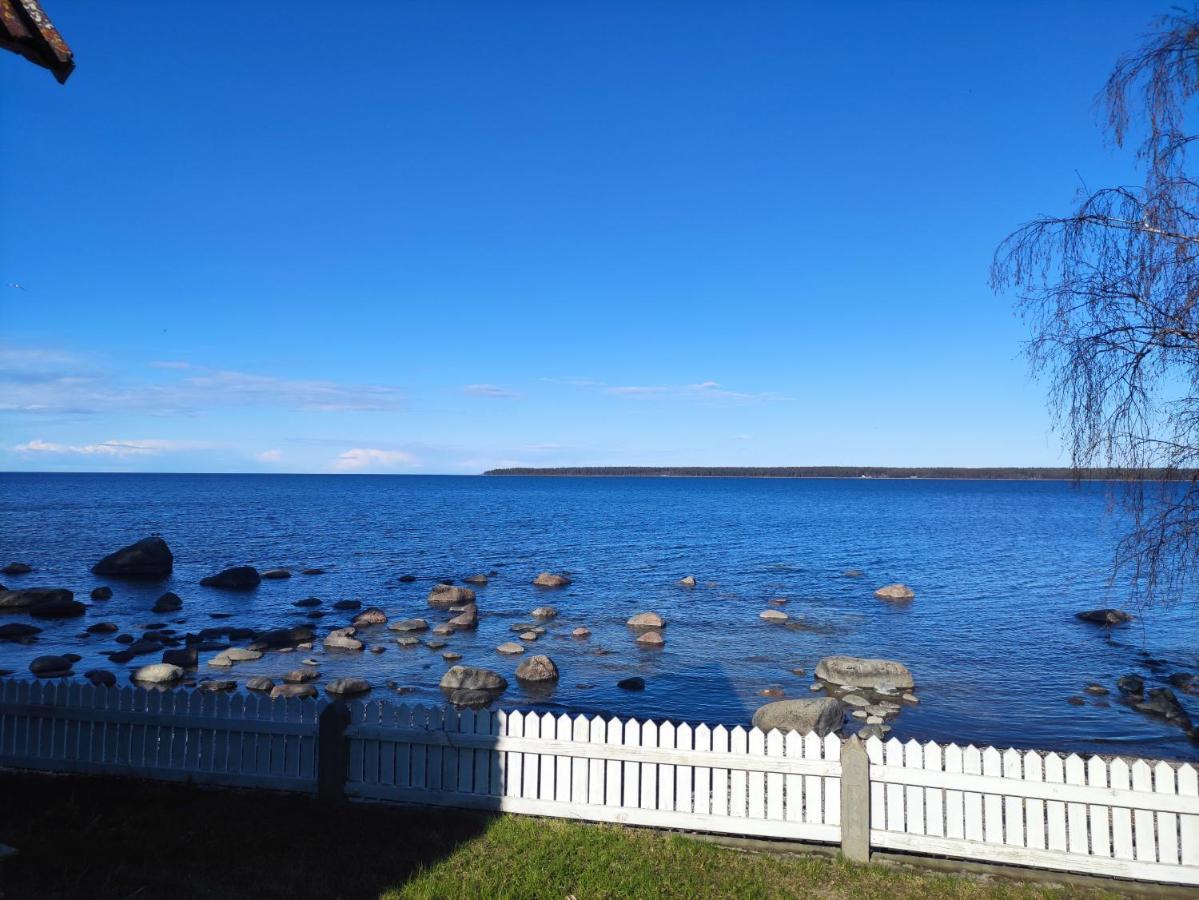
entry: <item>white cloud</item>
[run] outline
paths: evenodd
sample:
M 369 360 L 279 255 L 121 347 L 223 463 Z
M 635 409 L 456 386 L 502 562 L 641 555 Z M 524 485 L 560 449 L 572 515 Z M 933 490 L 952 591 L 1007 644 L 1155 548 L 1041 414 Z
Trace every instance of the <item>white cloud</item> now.
M 401 467 L 415 467 L 420 465 L 415 456 L 405 451 L 378 449 L 380 448 L 352 448 L 341 453 L 332 463 L 332 470 L 339 472 L 350 472 L 368 469 L 385 469 Z
M 396 410 L 404 404 L 404 395 L 398 388 L 382 385 L 364 385 L 315 379 L 297 379 L 202 367 L 187 362 L 163 361 L 151 364 L 161 372 L 156 382 L 132 381 L 93 368 L 79 358 L 53 351 L 0 347 L 0 411 L 33 414 L 95 414 L 115 412 L 140 412 L 155 415 L 185 415 L 218 408 L 259 406 L 327 412 Z
M 283 456 L 282 452 L 278 449 L 270 449 L 257 454 L 256 457 L 260 462 L 277 462 L 281 460 Z
M 69 445 L 36 439 L 12 448 L 17 453 L 111 457 L 122 458 L 136 456 L 157 455 L 161 453 L 206 448 L 207 444 L 196 442 L 161 440 L 112 440 L 82 445 Z
M 519 396 L 516 392 L 510 390 L 493 384 L 473 384 L 464 386 L 462 390 L 465 394 L 476 397 L 504 399 Z
M 749 393 L 730 390 L 716 381 L 705 381 L 700 383 L 680 385 L 626 386 L 605 386 L 605 392 L 616 396 L 637 397 L 655 397 L 706 400 L 720 400 L 743 401 L 770 399 L 777 399 L 778 395 L 762 393 Z

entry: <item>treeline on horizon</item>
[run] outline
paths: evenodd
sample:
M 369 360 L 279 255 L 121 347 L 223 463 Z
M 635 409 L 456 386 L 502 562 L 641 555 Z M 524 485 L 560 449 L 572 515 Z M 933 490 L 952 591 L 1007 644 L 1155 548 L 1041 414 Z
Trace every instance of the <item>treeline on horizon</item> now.
M 782 467 L 693 467 L 580 466 L 576 467 L 513 467 L 488 470 L 483 475 L 502 476 L 648 477 L 746 477 L 779 478 L 981 479 L 1004 480 L 1051 480 L 1074 479 L 1123 480 L 1141 478 L 1158 479 L 1164 477 L 1182 480 L 1190 479 L 1194 473 L 1154 469 L 1134 472 L 1112 469 L 1075 470 L 1067 467 L 898 467 L 808 466 Z

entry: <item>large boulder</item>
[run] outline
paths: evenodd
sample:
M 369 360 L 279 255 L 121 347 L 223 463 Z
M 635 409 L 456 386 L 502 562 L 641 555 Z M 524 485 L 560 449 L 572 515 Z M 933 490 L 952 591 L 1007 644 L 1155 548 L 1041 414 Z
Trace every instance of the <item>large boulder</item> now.
M 846 705 L 839 700 L 829 698 L 785 700 L 765 704 L 754 713 L 752 720 L 753 726 L 763 731 L 778 730 L 782 732 L 794 731 L 804 734 L 814 732 L 821 736 L 836 732 L 843 725 L 846 709 Z
M 476 598 L 475 591 L 469 588 L 461 587 L 439 583 L 433 586 L 428 596 L 428 605 L 432 607 L 448 607 L 460 604 L 475 602 Z
M 327 684 L 324 689 L 329 693 L 338 696 L 353 696 L 371 691 L 371 684 L 364 679 L 350 676 L 337 679 Z
M 440 682 L 440 687 L 444 690 L 450 691 L 459 690 L 501 692 L 507 689 L 508 683 L 504 677 L 496 672 L 482 668 L 461 665 L 451 667 L 443 676 Z
M 660 629 L 666 624 L 663 618 L 657 612 L 643 612 L 630 617 L 627 621 L 627 626 L 634 628 L 645 628 Z
M 914 680 L 911 672 L 903 663 L 891 660 L 860 658 L 845 656 L 829 656 L 820 660 L 815 671 L 816 677 L 830 683 L 887 692 L 899 690 L 908 690 L 914 687 Z
M 516 670 L 515 675 L 518 681 L 533 683 L 550 683 L 559 681 L 559 672 L 557 666 L 549 656 L 543 655 L 534 655 L 522 661 Z
M 257 587 L 261 581 L 261 577 L 256 569 L 251 566 L 235 566 L 224 570 L 214 575 L 203 578 L 200 583 L 203 586 L 233 590 L 248 590 Z
M 173 556 L 167 544 L 161 537 L 151 536 L 111 553 L 93 566 L 91 571 L 96 575 L 134 580 L 161 580 L 170 576 L 173 569 Z
M 571 583 L 571 579 L 567 576 L 563 574 L 546 572 L 542 572 L 536 576 L 532 583 L 536 586 L 546 588 L 558 588 L 566 586 Z
M 1108 626 L 1127 623 L 1133 619 L 1132 615 L 1122 610 L 1110 608 L 1102 608 L 1076 613 L 1075 617 L 1081 621 Z
M 165 663 L 157 663 L 140 667 L 133 675 L 133 681 L 151 684 L 160 684 L 171 683 L 182 679 L 185 673 L 181 667 Z
M 32 674 L 42 678 L 64 677 L 71 674 L 73 661 L 63 656 L 54 655 L 38 656 L 29 664 L 29 669 Z
M 914 599 L 915 595 L 914 591 L 905 585 L 900 583 L 894 583 L 878 589 L 874 592 L 874 596 L 879 599 L 888 601 L 897 602 L 908 601 Z
M 49 619 L 58 618 L 69 618 L 83 615 L 87 607 L 82 603 L 73 599 L 73 592 L 63 589 L 35 589 L 39 596 L 34 597 L 28 606 L 28 612 L 33 617 Z
M 361 640 L 353 637 L 357 630 L 353 627 L 334 629 L 324 640 L 323 644 L 326 649 L 361 651 L 364 646 Z

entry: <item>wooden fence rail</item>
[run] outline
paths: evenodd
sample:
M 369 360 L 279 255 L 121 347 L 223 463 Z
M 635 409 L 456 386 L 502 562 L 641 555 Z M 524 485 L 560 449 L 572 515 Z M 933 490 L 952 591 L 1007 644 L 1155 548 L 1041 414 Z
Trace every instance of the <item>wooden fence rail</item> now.
M 1199 778 L 1193 765 L 927 743 L 848 739 L 715 726 L 506 711 L 466 711 L 374 701 L 349 703 L 94 686 L 66 681 L 2 680 L 0 684 L 0 766 L 51 771 L 126 775 L 209 784 L 279 789 L 358 799 L 394 801 L 836 844 L 852 859 L 867 860 L 872 848 L 1185 885 L 1199 885 Z

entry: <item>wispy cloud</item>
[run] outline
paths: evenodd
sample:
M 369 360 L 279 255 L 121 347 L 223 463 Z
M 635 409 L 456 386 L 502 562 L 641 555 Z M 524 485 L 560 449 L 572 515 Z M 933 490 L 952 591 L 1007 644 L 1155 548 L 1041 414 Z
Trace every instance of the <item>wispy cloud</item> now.
M 519 396 L 517 392 L 492 384 L 471 384 L 463 387 L 462 392 L 470 396 L 483 398 L 502 399 L 514 398 Z
M 601 392 L 613 396 L 634 399 L 652 399 L 718 402 L 751 402 L 786 399 L 782 394 L 762 392 L 757 393 L 733 390 L 714 380 L 684 384 L 616 385 L 592 378 L 574 377 L 562 379 L 544 379 L 553 382 Z
M 208 448 L 209 444 L 201 442 L 162 440 L 108 440 L 96 443 L 77 445 L 64 444 L 35 439 L 12 448 L 15 452 L 25 454 L 43 454 L 124 458 L 128 457 L 157 455 L 162 453 Z
M 341 453 L 331 464 L 332 470 L 338 472 L 351 472 L 372 469 L 392 469 L 402 467 L 419 467 L 419 461 L 413 454 L 403 451 L 374 448 L 352 448 Z
M 281 461 L 283 457 L 282 451 L 278 449 L 270 449 L 256 454 L 256 459 L 262 462 L 272 463 Z
M 177 370 L 184 370 L 192 368 L 192 364 L 185 361 L 155 361 L 150 363 L 151 367 L 160 369 Z
M 151 365 L 164 373 L 155 381 L 146 384 L 100 371 L 78 357 L 51 351 L 0 348 L 0 412 L 35 414 L 83 415 L 116 412 L 140 412 L 156 416 L 187 415 L 210 409 L 246 406 L 266 406 L 323 412 L 366 411 L 390 411 L 402 407 L 406 398 L 401 390 L 393 386 L 356 384 L 314 379 L 297 379 L 230 370 L 212 369 L 185 362 L 160 362 Z

